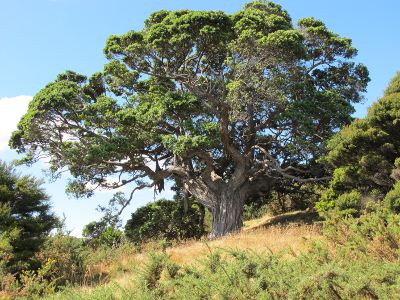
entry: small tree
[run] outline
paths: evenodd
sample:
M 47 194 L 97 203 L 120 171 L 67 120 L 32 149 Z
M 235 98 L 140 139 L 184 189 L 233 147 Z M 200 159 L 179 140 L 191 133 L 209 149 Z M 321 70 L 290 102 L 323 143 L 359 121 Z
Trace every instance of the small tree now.
M 294 28 L 289 14 L 273 2 L 254 1 L 233 15 L 218 11 L 159 11 L 151 14 L 142 30 L 129 32 L 119 36 L 111 35 L 103 52 L 109 60 L 102 73 L 97 73 L 88 79 L 71 71 L 61 74 L 34 97 L 25 116 L 21 120 L 10 141 L 10 146 L 28 154 L 24 161 L 30 163 L 43 156 L 50 157 L 51 169 L 55 172 L 68 168 L 74 179 L 69 189 L 78 195 L 91 194 L 93 187 L 117 188 L 131 183 L 133 192 L 146 186 L 162 191 L 166 179 L 179 180 L 186 191 L 211 210 L 213 217 L 212 236 L 220 236 L 240 228 L 243 206 L 246 199 L 268 193 L 283 179 L 289 182 L 308 182 L 325 176 L 315 161 L 324 151 L 324 143 L 334 131 L 351 121 L 352 103 L 359 102 L 369 79 L 367 70 L 363 65 L 352 62 L 357 53 L 349 38 L 343 38 L 328 30 L 323 22 L 310 18 L 301 19 Z
M 48 236 L 49 232 L 57 225 L 57 219 L 50 211 L 49 198 L 40 187 L 41 182 L 35 178 L 30 176 L 19 176 L 12 167 L 0 161 L 0 253 L 1 263 L 6 270 L 12 273 L 20 271 L 23 269 L 39 267 L 35 263 L 34 254 L 39 248 Z
M 181 201 L 161 199 L 155 202 L 150 203 L 142 207 L 138 208 L 127 222 L 125 229 L 126 236 L 132 241 L 138 244 L 151 240 L 158 240 L 177 241 L 195 238 L 200 238 L 204 233 L 204 225 L 203 227 L 204 218 L 202 215 L 200 205 L 191 202 L 186 212 Z
M 333 178 L 327 191 L 322 200 L 318 205 L 321 210 L 327 210 L 335 208 L 358 214 L 364 205 L 364 200 L 381 201 L 400 178 L 400 71 L 392 80 L 385 92 L 383 97 L 369 108 L 367 116 L 362 119 L 357 119 L 334 136 L 328 144 L 329 153 L 324 159 L 333 170 Z M 397 186 L 387 197 L 388 205 L 395 210 L 399 209 L 400 198 Z
M 104 221 L 93 221 L 89 223 L 83 228 L 82 235 L 87 243 L 93 247 L 104 246 L 112 247 L 118 245 L 122 242 L 123 236 L 123 232 L 115 226 L 104 223 Z

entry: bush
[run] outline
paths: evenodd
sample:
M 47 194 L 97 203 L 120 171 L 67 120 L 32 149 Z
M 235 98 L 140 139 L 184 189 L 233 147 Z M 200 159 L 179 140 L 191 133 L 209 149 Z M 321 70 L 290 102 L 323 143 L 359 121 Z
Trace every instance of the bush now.
M 400 275 L 400 261 L 380 261 L 366 256 L 356 259 L 349 257 L 345 260 L 333 254 L 327 246 L 315 244 L 309 253 L 301 255 L 292 259 L 288 259 L 289 253 L 270 254 L 258 255 L 249 251 L 220 250 L 222 255 L 211 253 L 209 257 L 195 266 L 175 267 L 176 273 L 173 277 L 167 275 L 167 267 L 170 261 L 167 256 L 158 256 L 152 263 L 148 273 L 138 274 L 136 287 L 125 291 L 125 295 L 129 295 L 131 299 L 264 299 L 393 299 L 397 297 L 400 286 L 398 279 Z M 148 284 L 141 284 L 144 280 L 148 280 Z
M 400 283 L 400 216 L 378 206 L 367 206 L 365 214 L 357 218 L 339 216 L 329 219 L 324 226 L 324 235 L 327 239 L 310 245 L 310 250 L 297 256 L 290 251 L 275 254 L 267 253 L 259 255 L 249 251 L 222 250 L 210 253 L 209 257 L 193 267 L 177 267 L 175 277 L 163 276 L 169 261 L 167 256 L 159 256 L 157 262 L 156 284 L 145 286 L 140 284 L 138 290 L 131 290 L 131 298 L 193 299 L 207 299 L 212 298 L 227 299 L 397 299 Z M 144 279 L 139 275 L 139 281 Z
M 271 195 L 271 199 L 268 207 L 270 212 L 275 215 L 285 213 L 290 211 L 303 210 L 313 208 L 316 202 L 320 199 L 321 195 L 321 191 L 323 188 L 322 184 L 318 183 L 295 183 L 288 181 L 284 181 Z
M 333 246 L 340 250 L 341 254 L 351 258 L 360 257 L 372 258 L 377 260 L 392 261 L 400 261 L 400 215 L 396 214 L 384 208 L 381 208 L 375 205 L 368 208 L 368 211 L 359 217 L 348 216 L 344 218 L 340 215 L 333 215 L 325 221 L 324 234 Z
M 326 216 L 328 214 L 338 214 L 342 216 L 351 215 L 355 216 L 359 216 L 361 212 L 362 208 L 362 202 L 363 198 L 361 194 L 356 190 L 336 196 L 328 190 L 322 197 L 320 201 L 316 205 L 317 210 L 322 214 Z
M 249 198 L 246 202 L 245 200 L 245 204 L 243 208 L 242 219 L 245 221 L 261 217 L 269 211 L 270 197 L 258 197 L 256 198 Z
M 131 270 L 135 277 L 132 281 L 124 281 L 124 285 L 112 284 L 104 285 L 88 290 L 83 289 L 67 290 L 50 299 L 231 299 L 243 300 L 248 299 L 397 299 L 400 288 L 400 215 L 395 214 L 389 210 L 370 205 L 365 208 L 366 213 L 357 218 L 348 215 L 334 214 L 324 224 L 324 238 L 310 244 L 307 252 L 296 254 L 289 249 L 283 252 L 258 254 L 252 251 L 242 251 L 219 248 L 216 252 L 211 251 L 208 257 L 199 259 L 195 265 L 180 265 L 171 261 L 166 253 L 151 253 L 143 266 Z M 121 258 L 125 256 L 119 254 L 114 258 Z
M 8 229 L 2 229 L 0 232 L 0 277 L 5 275 L 8 271 L 8 267 L 10 262 L 14 256 L 12 243 L 17 240 L 20 234 L 20 230 L 16 227 Z M 11 208 L 6 204 L 0 203 L 0 220 L 2 220 L 2 223 L 8 223 L 7 219 L 11 219 Z
M 56 287 L 78 284 L 82 284 L 84 280 L 86 268 L 86 260 L 90 254 L 89 250 L 85 245 L 82 239 L 67 235 L 61 234 L 57 234 L 46 241 L 40 250 L 36 255 L 36 258 L 44 265 L 49 261 L 53 261 L 52 272 L 53 275 L 56 279 Z
M 48 294 L 54 293 L 56 289 L 57 285 L 57 273 L 54 268 L 56 261 L 50 259 L 44 263 L 41 268 L 36 271 L 30 270 L 25 270 L 21 272 L 20 281 L 21 289 L 19 292 L 20 295 L 25 295 L 29 297 L 36 296 L 42 296 Z
M 200 207 L 196 203 L 191 203 L 186 213 L 181 202 L 162 199 L 155 202 L 150 203 L 145 206 L 138 209 L 133 213 L 131 219 L 127 221 L 125 228 L 125 233 L 128 239 L 137 244 L 152 240 L 156 240 L 179 241 L 194 238 L 200 238 L 204 233 L 204 228 L 203 224 L 204 220 Z
M 48 260 L 37 270 L 23 270 L 18 274 L 18 278 L 14 275 L 8 273 L 0 277 L 0 299 L 14 299 L 22 297 L 27 297 L 30 299 L 48 294 L 53 294 L 56 290 L 56 278 L 54 272 L 54 268 L 55 260 Z M 8 297 L 1 298 L 4 294 Z
M 315 203 L 319 201 L 323 187 L 321 184 L 313 183 L 295 183 L 287 181 L 283 181 L 280 185 L 275 188 L 269 195 L 261 197 L 254 197 L 247 199 L 245 203 L 242 217 L 244 221 L 261 217 L 267 213 L 274 215 L 277 215 L 292 211 L 305 210 L 314 207 Z
M 386 195 L 384 200 L 386 207 L 396 213 L 400 213 L 400 181 L 398 181 L 394 186 L 392 190 L 387 193 L 389 194 Z

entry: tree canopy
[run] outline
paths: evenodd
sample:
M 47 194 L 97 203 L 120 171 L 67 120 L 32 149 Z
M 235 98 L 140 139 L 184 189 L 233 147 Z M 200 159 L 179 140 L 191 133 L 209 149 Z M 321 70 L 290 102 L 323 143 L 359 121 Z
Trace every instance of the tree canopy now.
M 90 194 L 95 187 L 115 188 L 126 185 L 132 186 L 131 200 L 135 190 L 147 187 L 162 191 L 166 179 L 180 181 L 184 189 L 213 212 L 213 235 L 218 236 L 241 227 L 240 217 L 245 199 L 267 193 L 279 182 L 307 182 L 324 176 L 324 172 L 316 161 L 324 151 L 324 143 L 339 128 L 351 122 L 352 104 L 361 101 L 369 79 L 366 67 L 353 61 L 357 53 L 350 40 L 331 32 L 322 21 L 310 17 L 300 19 L 294 27 L 290 16 L 281 6 L 270 2 L 256 1 L 246 4 L 243 9 L 232 15 L 219 11 L 160 11 L 152 13 L 145 23 L 143 29 L 109 37 L 103 52 L 109 61 L 102 72 L 94 74 L 89 78 L 71 71 L 64 72 L 35 95 L 10 141 L 10 146 L 27 155 L 24 162 L 31 163 L 44 156 L 49 157 L 52 170 L 56 173 L 68 169 L 74 178 L 68 189 L 79 196 Z

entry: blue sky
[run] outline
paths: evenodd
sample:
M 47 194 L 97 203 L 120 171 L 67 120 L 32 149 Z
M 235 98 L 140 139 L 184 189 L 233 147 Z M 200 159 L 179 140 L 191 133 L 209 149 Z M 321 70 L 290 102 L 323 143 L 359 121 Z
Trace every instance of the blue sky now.
M 230 1 L 214 0 L 189 1 L 175 0 L 150 0 L 144 1 L 122 0 L 0 0 L 0 159 L 10 161 L 16 157 L 15 153 L 7 148 L 6 142 L 17 121 L 24 112 L 29 99 L 33 96 L 59 73 L 68 69 L 87 75 L 101 70 L 105 60 L 102 51 L 108 36 L 112 34 L 121 34 L 132 29 L 138 30 L 151 12 L 162 9 L 172 9 L 221 10 L 232 13 L 241 8 L 247 1 L 237 0 Z M 341 35 L 352 38 L 354 45 L 360 51 L 357 60 L 366 64 L 369 69 L 371 78 L 365 104 L 357 106 L 356 116 L 361 117 L 365 115 L 367 107 L 381 96 L 386 85 L 400 67 L 399 52 L 400 46 L 398 13 L 400 9 L 400 0 L 367 1 L 357 0 L 337 0 L 333 1 L 311 0 L 277 0 L 290 14 L 294 21 L 302 17 L 313 16 L 324 21 L 331 30 Z M 99 216 L 94 208 L 100 203 L 104 203 L 112 196 L 112 192 L 103 191 L 98 193 L 91 199 L 68 199 L 64 192 L 66 178 L 53 183 L 47 183 L 43 186 L 52 198 L 54 211 L 59 215 L 65 214 L 67 226 L 75 235 L 79 235 L 83 226 Z M 153 199 L 153 191 L 143 191 L 136 195 L 135 200 L 123 216 L 125 220 L 136 208 Z M 30 168 L 19 168 L 22 172 L 44 177 L 41 170 L 46 168 L 45 164 L 38 164 Z M 168 191 L 162 196 L 171 197 L 172 193 Z

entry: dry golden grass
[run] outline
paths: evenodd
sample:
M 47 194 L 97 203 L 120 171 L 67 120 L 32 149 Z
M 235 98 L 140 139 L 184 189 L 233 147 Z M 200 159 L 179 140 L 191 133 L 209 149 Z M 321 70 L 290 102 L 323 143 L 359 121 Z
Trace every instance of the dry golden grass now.
M 306 210 L 302 211 L 294 211 L 278 215 L 272 216 L 267 214 L 260 218 L 251 220 L 245 222 L 243 230 L 246 231 L 255 229 L 272 227 L 276 225 L 289 224 L 297 224 L 299 225 L 312 224 L 316 223 L 319 219 L 318 213 L 314 211 L 310 210 Z
M 265 214 L 265 215 L 259 218 L 249 220 L 245 221 L 244 222 L 243 227 L 244 225 L 244 229 L 252 228 L 259 224 L 263 224 L 264 223 L 268 220 L 273 217 L 273 216 L 269 214 Z
M 283 214 L 278 216 L 271 216 L 267 215 L 261 218 L 246 222 L 244 228 L 240 232 L 233 234 L 214 240 L 193 241 L 188 241 L 177 246 L 167 248 L 167 253 L 171 260 L 179 264 L 188 264 L 195 263 L 210 253 L 210 250 L 222 249 L 249 250 L 259 253 L 269 251 L 275 253 L 282 250 L 290 249 L 296 254 L 307 250 L 308 245 L 307 241 L 311 239 L 317 239 L 321 237 L 319 224 L 310 224 L 310 215 L 313 216 L 313 212 L 301 211 Z M 128 274 L 135 270 L 136 267 L 142 265 L 147 259 L 147 253 L 154 250 L 160 250 L 159 243 L 150 243 L 142 248 L 142 252 L 138 253 L 132 249 L 124 249 L 115 259 L 106 263 L 100 267 L 102 272 L 110 274 L 109 279 L 116 280 L 120 283 L 126 280 L 123 274 Z
M 251 230 L 242 230 L 241 232 L 218 239 L 210 241 L 197 241 L 188 242 L 179 246 L 167 249 L 167 253 L 174 262 L 181 264 L 187 264 L 194 263 L 214 250 L 219 249 L 225 249 L 250 250 L 259 253 L 267 251 L 272 251 L 273 253 L 290 248 L 297 254 L 307 250 L 307 240 L 320 238 L 320 227 L 316 225 L 289 225 L 287 226 L 276 226 L 268 228 L 263 228 Z
M 237 233 L 214 240 L 194 241 L 189 241 L 174 247 L 167 248 L 166 251 L 171 260 L 181 265 L 196 264 L 211 252 L 220 249 L 250 250 L 257 253 L 261 253 L 270 251 L 274 253 L 284 250 L 291 249 L 291 253 L 298 254 L 307 250 L 309 244 L 308 240 L 315 240 L 321 238 L 320 228 L 319 224 L 309 225 L 294 223 L 287 225 L 276 225 L 268 227 L 263 226 L 270 223 L 275 217 L 267 216 L 249 224 L 241 231 Z M 123 257 L 107 267 L 113 270 L 122 269 L 133 271 L 134 267 L 139 267 L 146 263 L 147 259 L 147 252 L 146 250 L 141 253 L 133 253 L 125 252 Z M 130 272 L 125 272 L 116 276 L 112 276 L 111 281 L 125 288 L 132 286 L 133 282 Z M 149 245 L 146 249 L 150 250 L 154 249 L 155 245 Z

